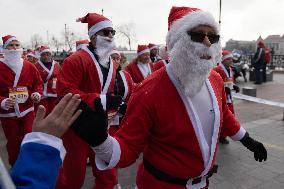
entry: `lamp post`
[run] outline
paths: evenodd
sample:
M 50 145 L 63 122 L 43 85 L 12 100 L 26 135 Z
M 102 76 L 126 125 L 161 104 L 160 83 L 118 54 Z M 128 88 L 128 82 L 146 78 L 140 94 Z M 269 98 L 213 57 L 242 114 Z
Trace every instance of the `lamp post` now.
M 219 3 L 219 25 L 221 25 L 221 18 L 222 4 L 222 0 L 220 0 Z

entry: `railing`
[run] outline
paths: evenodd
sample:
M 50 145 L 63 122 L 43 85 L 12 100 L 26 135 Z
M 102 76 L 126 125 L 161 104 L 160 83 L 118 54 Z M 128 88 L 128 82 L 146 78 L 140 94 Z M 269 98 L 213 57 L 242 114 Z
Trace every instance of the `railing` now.
M 271 60 L 269 64 L 268 65 L 269 68 L 272 69 L 283 69 L 284 67 L 284 55 L 273 55 L 272 57 L 271 55 Z M 251 55 L 247 55 L 242 57 L 243 61 L 244 61 L 249 65 L 251 65 L 251 60 L 253 56 Z

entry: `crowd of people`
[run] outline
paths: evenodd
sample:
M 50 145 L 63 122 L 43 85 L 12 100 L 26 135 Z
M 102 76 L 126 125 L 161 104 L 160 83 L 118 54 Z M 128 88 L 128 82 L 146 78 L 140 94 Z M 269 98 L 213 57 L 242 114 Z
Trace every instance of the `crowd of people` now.
M 51 49 L 44 45 L 23 55 L 20 42 L 15 36 L 9 35 L 3 37 L 4 56 L 0 60 L 0 118 L 7 141 L 9 163 L 12 167 L 11 175 L 16 186 L 20 188 L 38 188 L 79 189 L 84 183 L 87 162 L 89 161 L 95 178 L 94 189 L 111 189 L 119 187 L 117 169 L 131 165 L 143 153 L 143 159 L 137 171 L 136 184 L 138 189 L 165 188 L 183 189 L 185 188 L 209 188 L 209 178 L 217 171 L 216 160 L 218 141 L 226 143 L 226 137 L 239 141 L 253 153 L 256 161 L 266 161 L 267 153 L 263 144 L 253 139 L 240 124 L 235 116 L 232 98 L 232 90 L 239 91 L 239 87 L 235 85 L 231 68 L 233 57 L 231 52 L 221 48 L 219 25 L 210 13 L 196 8 L 186 7 L 172 7 L 168 19 L 168 31 L 166 39 L 166 45 L 160 48 L 153 43 L 137 45 L 137 57 L 126 66 L 121 54 L 115 47 L 114 39 L 115 33 L 111 20 L 100 14 L 90 13 L 77 20 L 88 25 L 89 39 L 77 41 L 76 50 L 60 65 L 52 59 Z

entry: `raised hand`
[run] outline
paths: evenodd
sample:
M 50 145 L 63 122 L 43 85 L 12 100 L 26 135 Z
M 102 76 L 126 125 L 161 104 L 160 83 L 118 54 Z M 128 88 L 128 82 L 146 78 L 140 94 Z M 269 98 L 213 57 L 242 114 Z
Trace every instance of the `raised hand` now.
M 78 105 L 79 105 L 81 100 L 79 95 L 73 95 L 69 93 L 69 94 L 65 95 L 61 100 L 55 107 L 51 113 L 45 118 L 46 111 L 44 107 L 45 106 L 40 105 L 36 114 L 36 116 L 33 125 L 33 131 L 36 132 L 41 132 L 49 134 L 60 138 L 68 129 L 73 122 L 77 119 L 81 112 L 81 109 L 77 110 Z
M 83 110 L 81 114 L 76 121 L 72 124 L 71 128 L 75 131 L 76 134 L 90 145 L 94 147 L 98 145 L 99 145 L 105 141 L 108 135 L 108 131 L 107 133 L 108 127 L 107 116 L 103 109 L 100 98 L 96 98 L 94 101 L 94 106 L 95 110 L 92 110 L 85 102 L 81 101 L 79 108 Z

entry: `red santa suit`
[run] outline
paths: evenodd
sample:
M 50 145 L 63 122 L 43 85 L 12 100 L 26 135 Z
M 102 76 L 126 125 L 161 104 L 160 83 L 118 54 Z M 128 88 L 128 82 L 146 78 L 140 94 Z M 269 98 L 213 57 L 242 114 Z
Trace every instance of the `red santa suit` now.
M 26 60 L 22 60 L 23 62 L 22 67 L 18 71 L 14 72 L 8 65 L 1 61 L 0 62 L 0 101 L 1 105 L 0 112 L 0 118 L 2 125 L 7 141 L 7 148 L 9 161 L 10 165 L 13 165 L 17 158 L 21 142 L 25 134 L 32 131 L 32 126 L 34 118 L 34 104 L 30 98 L 31 94 L 36 92 L 42 95 L 42 81 L 39 73 L 34 65 Z M 3 109 L 4 102 L 6 98 L 10 98 L 9 97 L 13 96 L 17 98 L 14 108 L 11 108 L 8 110 Z
M 115 138 L 112 138 L 113 144 L 111 161 L 107 165 L 97 157 L 96 162 L 99 169 L 111 168 L 112 166 L 121 167 L 126 167 L 133 163 L 139 156 L 140 153 L 143 152 L 144 163 L 139 166 L 136 184 L 139 189 L 153 189 L 160 188 L 177 189 L 206 188 L 206 179 L 202 176 L 207 174 L 214 165 L 218 146 L 217 142 L 221 130 L 235 140 L 239 140 L 245 135 L 245 131 L 229 110 L 226 101 L 225 93 L 222 78 L 214 71 L 211 72 L 202 89 L 193 99 L 186 96 L 182 87 L 171 69 L 171 64 L 166 67 L 161 69 L 142 82 L 135 91 L 130 99 L 127 111 L 120 130 L 116 133 Z M 157 169 L 170 176 L 188 180 L 186 186 L 163 181 L 158 179 L 144 167 L 145 160 Z M 201 176 L 201 181 L 197 184 L 192 184 L 190 178 L 195 178 Z M 204 127 L 212 128 L 209 132 Z M 210 103 L 207 102 L 209 97 Z
M 43 86 L 43 93 L 42 98 L 40 102 L 40 105 L 43 105 L 46 109 L 46 115 L 48 115 L 53 109 L 57 103 L 58 102 L 57 95 L 56 87 L 57 85 L 57 80 L 60 70 L 61 69 L 59 64 L 53 60 L 50 70 L 39 60 L 35 65 L 39 72 L 44 83 Z
M 227 84 L 227 87 L 231 87 L 232 89 L 234 79 L 233 76 L 233 72 L 230 66 L 229 70 L 228 71 L 222 63 L 221 63 L 215 68 L 213 69 L 218 73 L 219 73 L 222 78 L 224 82 L 225 87 Z M 226 94 L 227 100 L 227 104 L 230 110 L 233 114 L 235 114 L 234 109 L 232 95 L 228 94 Z
M 142 64 L 144 63 L 138 63 L 137 59 L 136 59 L 132 61 L 125 69 L 131 76 L 133 80 L 134 83 L 139 83 L 141 82 L 153 72 L 155 71 L 154 67 L 152 62 L 148 63 L 144 65 Z M 146 69 L 143 68 L 145 67 Z
M 165 67 L 167 64 L 166 60 L 160 60 L 158 61 L 153 63 L 153 67 L 155 71 L 160 69 L 161 68 Z
M 134 86 L 133 80 L 132 79 L 129 73 L 123 70 L 121 70 L 116 74 L 119 74 L 116 79 L 115 90 L 117 90 L 117 92 L 120 93 L 118 90 L 123 91 L 123 95 L 122 93 L 121 95 L 124 101 L 125 102 L 127 103 L 132 93 Z M 121 116 L 118 114 L 117 114 L 110 119 L 112 120 L 109 120 L 109 133 L 112 137 L 119 129 L 120 122 L 121 120 Z
M 114 89 L 116 73 L 116 68 L 114 63 L 110 60 L 109 72 L 105 83 L 103 83 L 103 74 L 99 64 L 94 55 L 85 45 L 82 49 L 76 52 L 69 57 L 65 59 L 58 80 L 58 95 L 62 96 L 68 93 L 79 94 L 83 101 L 85 101 L 89 106 L 93 108 L 94 99 L 100 96 L 105 99 L 105 93 L 112 93 Z M 115 169 L 104 171 L 98 171 L 93 160 L 94 154 L 89 145 L 84 141 L 70 128 L 63 136 L 63 140 L 67 153 L 63 165 L 63 171 L 61 170 L 58 181 L 57 186 L 58 189 L 69 188 L 79 188 L 83 185 L 86 171 L 86 165 L 87 159 L 89 156 L 93 170 L 93 174 L 96 178 L 96 185 L 94 188 L 98 189 L 102 188 L 104 189 L 113 188 L 117 183 L 117 173 Z M 104 105 L 107 100 L 104 100 Z

